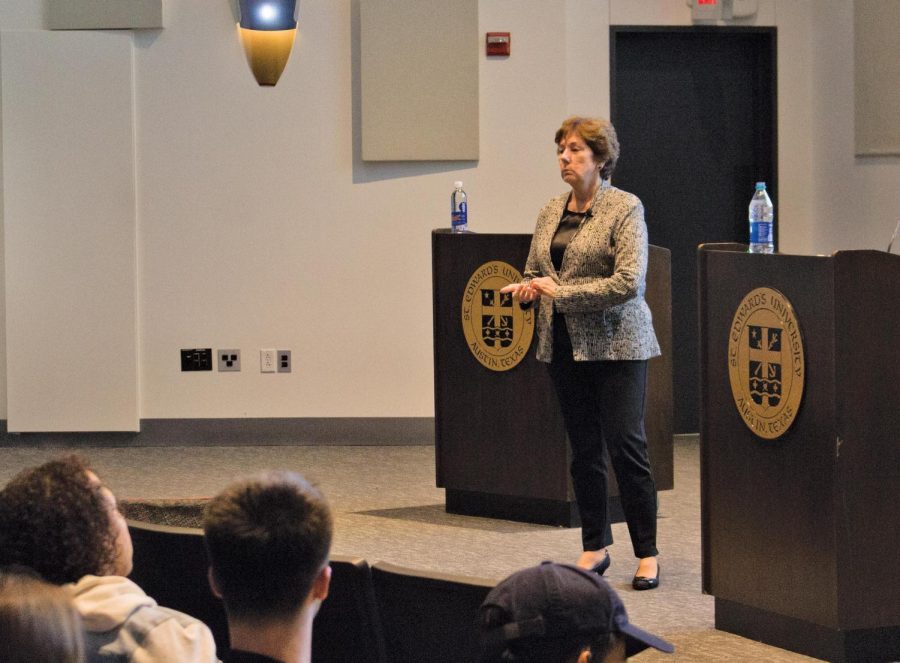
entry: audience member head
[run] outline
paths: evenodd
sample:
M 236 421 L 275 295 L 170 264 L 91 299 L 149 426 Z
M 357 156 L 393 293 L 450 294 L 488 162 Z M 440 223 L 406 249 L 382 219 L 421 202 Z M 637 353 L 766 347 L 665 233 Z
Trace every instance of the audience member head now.
M 297 615 L 302 608 L 313 601 L 324 599 L 327 594 L 330 571 L 328 560 L 332 536 L 332 517 L 323 496 L 299 474 L 285 471 L 270 471 L 234 483 L 213 499 L 205 509 L 203 526 L 211 565 L 210 579 L 214 589 L 223 599 L 229 619 L 248 621 L 288 620 Z
M 577 134 L 591 149 L 596 160 L 604 164 L 600 171 L 600 176 L 604 179 L 610 178 L 617 164 L 620 149 L 617 135 L 613 126 L 610 121 L 600 118 L 593 118 L 573 116 L 566 119 L 555 134 L 555 142 L 558 146 L 562 141 L 573 134 Z
M 81 620 L 72 603 L 69 595 L 63 588 L 52 585 L 38 578 L 30 569 L 10 568 L 0 572 L 0 661 L 7 663 L 32 663 L 36 661 L 50 661 L 61 663 L 79 663 L 84 661 L 84 647 Z
M 38 467 L 24 470 L 14 477 L 0 493 L 0 565 L 16 564 L 32 568 L 45 579 L 55 584 L 76 582 L 85 575 L 128 575 L 132 567 L 132 544 L 124 517 L 118 510 L 115 497 L 81 458 L 74 455 L 50 461 Z
M 671 644 L 629 623 L 625 609 L 616 593 L 599 575 L 574 566 L 546 562 L 513 574 L 497 585 L 489 594 L 481 606 L 479 622 L 484 652 L 481 662 L 507 661 L 525 663 L 612 663 L 621 661 L 649 647 L 668 653 L 674 650 Z

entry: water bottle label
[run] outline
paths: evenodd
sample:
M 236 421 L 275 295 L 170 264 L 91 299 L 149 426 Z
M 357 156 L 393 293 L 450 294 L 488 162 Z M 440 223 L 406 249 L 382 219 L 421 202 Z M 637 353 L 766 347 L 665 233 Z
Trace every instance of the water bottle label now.
M 451 216 L 451 222 L 453 227 L 464 226 L 467 224 L 467 202 L 460 202 L 456 211 L 453 212 Z
M 757 221 L 750 223 L 750 244 L 770 244 L 773 242 L 772 233 L 772 223 L 770 222 Z

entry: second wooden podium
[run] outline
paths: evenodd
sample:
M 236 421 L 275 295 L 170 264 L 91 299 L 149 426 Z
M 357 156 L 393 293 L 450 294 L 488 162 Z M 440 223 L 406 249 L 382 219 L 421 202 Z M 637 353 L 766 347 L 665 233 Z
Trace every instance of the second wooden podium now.
M 715 628 L 831 661 L 900 661 L 900 573 L 898 565 L 900 470 L 900 362 L 896 335 L 900 321 L 900 257 L 879 251 L 840 251 L 831 256 L 751 255 L 740 245 L 704 245 L 699 252 L 701 395 L 701 486 L 703 590 L 715 596 Z

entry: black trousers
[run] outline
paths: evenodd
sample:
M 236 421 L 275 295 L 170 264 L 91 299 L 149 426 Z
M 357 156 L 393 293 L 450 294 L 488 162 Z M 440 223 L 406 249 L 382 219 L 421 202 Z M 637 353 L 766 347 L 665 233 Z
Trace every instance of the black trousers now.
M 572 450 L 571 474 L 582 524 L 583 550 L 598 550 L 613 543 L 608 510 L 608 468 L 604 450 L 608 452 L 620 489 L 620 496 L 635 556 L 640 558 L 658 555 L 656 540 L 657 495 L 648 457 L 644 420 L 647 361 L 573 361 L 571 352 L 558 354 L 554 347 L 554 359 L 548 367 L 554 383 Z

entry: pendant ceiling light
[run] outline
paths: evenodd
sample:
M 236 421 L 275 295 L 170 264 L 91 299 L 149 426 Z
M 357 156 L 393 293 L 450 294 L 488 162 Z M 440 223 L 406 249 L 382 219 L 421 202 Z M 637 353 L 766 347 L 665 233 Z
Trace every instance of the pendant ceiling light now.
M 296 35 L 298 0 L 239 0 L 240 15 L 239 30 L 241 42 L 253 74 L 260 86 L 273 86 L 277 83 L 290 55 Z

